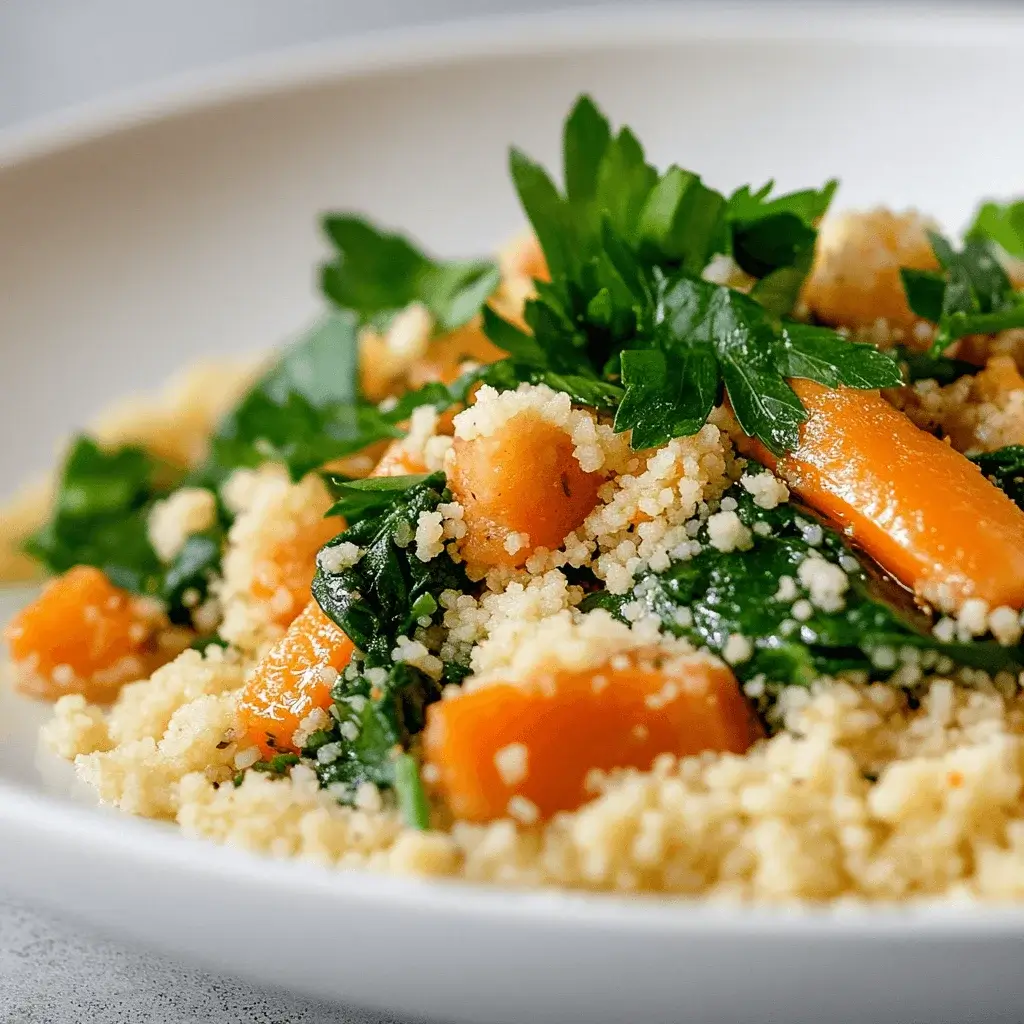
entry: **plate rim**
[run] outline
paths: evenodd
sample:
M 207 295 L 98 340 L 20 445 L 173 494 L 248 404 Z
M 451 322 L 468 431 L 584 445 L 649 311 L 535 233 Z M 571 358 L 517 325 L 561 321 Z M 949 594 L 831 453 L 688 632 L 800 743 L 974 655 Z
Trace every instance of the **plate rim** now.
M 1024 11 L 993 4 L 949 4 L 925 10 L 911 0 L 890 3 L 838 1 L 826 7 L 782 0 L 698 0 L 686 3 L 592 6 L 512 15 L 465 18 L 432 25 L 371 32 L 264 53 L 165 78 L 149 86 L 121 91 L 0 131 L 0 184 L 4 172 L 148 125 L 331 82 L 420 70 L 494 57 L 583 52 L 702 41 L 842 42 L 849 45 L 1018 48 L 1024 40 Z M 778 936 L 781 928 L 794 938 L 888 936 L 918 940 L 985 939 L 1024 932 L 1024 906 L 966 902 L 799 904 L 764 906 L 650 894 L 635 896 L 551 888 L 533 890 L 447 879 L 410 879 L 361 870 L 324 867 L 309 861 L 276 859 L 194 838 L 130 815 L 109 817 L 92 808 L 76 807 L 0 778 L 0 819 L 21 842 L 72 844 L 84 856 L 136 861 L 231 887 L 272 886 L 300 897 L 332 898 L 463 920 L 516 921 L 549 930 L 602 929 L 621 934 L 709 935 L 736 937 Z
M 525 13 L 463 17 L 437 23 L 368 31 L 327 40 L 288 46 L 160 77 L 152 83 L 119 89 L 0 129 L 0 172 L 149 124 L 331 82 L 417 70 L 496 57 L 572 53 L 604 48 L 618 49 L 689 42 L 829 42 L 853 45 L 936 47 L 983 46 L 1015 52 L 1024 41 L 1024 10 L 991 0 L 942 0 L 940 6 L 925 9 L 914 0 L 836 0 L 824 7 L 809 0 L 642 0 L 638 4 L 598 2 L 573 7 Z

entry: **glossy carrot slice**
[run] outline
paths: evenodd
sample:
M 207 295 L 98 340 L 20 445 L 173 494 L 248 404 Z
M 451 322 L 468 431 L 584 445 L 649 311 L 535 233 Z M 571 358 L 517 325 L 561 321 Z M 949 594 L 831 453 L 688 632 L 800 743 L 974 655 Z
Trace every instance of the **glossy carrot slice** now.
M 666 668 L 632 664 L 624 668 L 605 667 L 594 672 L 553 672 L 519 685 L 499 683 L 479 687 L 430 706 L 424 738 L 425 773 L 457 818 L 472 821 L 487 821 L 511 815 L 525 821 L 578 807 L 592 796 L 585 784 L 590 770 L 623 767 L 649 768 L 656 756 L 665 752 L 684 757 L 706 750 L 744 752 L 760 732 L 730 670 L 712 659 L 692 658 Z
M 4 631 L 14 668 L 15 685 L 23 692 L 50 700 L 69 693 L 85 694 L 90 700 L 104 702 L 112 698 L 123 683 L 143 678 L 181 651 L 182 643 L 161 645 L 157 635 L 169 625 L 158 603 L 136 597 L 114 586 L 102 571 L 91 566 L 77 566 L 51 581 L 39 597 L 14 617 Z
M 1024 607 L 1024 513 L 962 454 L 918 427 L 875 392 L 847 389 L 832 390 L 809 380 L 790 381 L 809 414 L 797 450 L 778 460 L 754 439 L 739 440 L 741 450 L 774 469 L 802 500 L 839 526 L 850 539 L 921 598 L 942 608 L 956 608 L 967 598 L 980 598 L 992 606 Z
M 295 731 L 314 708 L 325 709 L 330 706 L 330 692 L 339 672 L 347 666 L 355 647 L 341 629 L 323 613 L 315 601 L 310 601 L 282 638 L 275 643 L 260 661 L 239 697 L 238 711 L 249 738 L 267 758 L 281 752 L 297 752 L 293 739 Z
M 522 566 L 536 547 L 558 549 L 566 536 L 580 525 L 596 505 L 598 492 L 603 480 L 600 474 L 584 472 L 573 453 L 574 443 L 566 431 L 534 414 L 521 411 L 490 435 L 470 439 L 455 438 L 454 459 L 448 483 L 457 501 L 463 506 L 467 533 L 460 550 L 470 564 Z

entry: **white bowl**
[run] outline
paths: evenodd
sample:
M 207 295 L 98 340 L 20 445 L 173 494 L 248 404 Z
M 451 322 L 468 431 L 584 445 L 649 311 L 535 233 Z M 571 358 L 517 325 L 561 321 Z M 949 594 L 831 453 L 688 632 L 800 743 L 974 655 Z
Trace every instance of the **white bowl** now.
M 520 224 L 520 216 L 504 172 L 508 142 L 554 163 L 560 121 L 577 91 L 590 90 L 616 121 L 633 124 L 656 162 L 680 161 L 722 188 L 773 177 L 789 188 L 843 176 L 839 205 L 914 204 L 957 226 L 981 194 L 1010 195 L 1024 186 L 1024 140 L 1010 113 L 1018 96 L 1024 17 L 1007 9 L 958 15 L 944 8 L 830 4 L 819 8 L 761 3 L 594 11 L 457 26 L 306 50 L 184 82 L 0 139 L 0 418 L 2 491 L 48 463 L 55 442 L 113 397 L 156 384 L 173 369 L 206 354 L 264 348 L 301 327 L 317 308 L 312 272 L 321 250 L 316 214 L 328 207 L 363 210 L 447 253 L 486 251 Z M 39 708 L 5 695 L 0 710 L 0 885 L 191 959 L 316 995 L 397 1011 L 472 1021 L 872 1021 L 1017 1019 L 1024 991 L 1020 960 L 1024 911 L 968 907 L 786 912 L 408 882 L 268 861 L 182 839 L 169 829 L 86 807 L 54 792 L 33 761 Z

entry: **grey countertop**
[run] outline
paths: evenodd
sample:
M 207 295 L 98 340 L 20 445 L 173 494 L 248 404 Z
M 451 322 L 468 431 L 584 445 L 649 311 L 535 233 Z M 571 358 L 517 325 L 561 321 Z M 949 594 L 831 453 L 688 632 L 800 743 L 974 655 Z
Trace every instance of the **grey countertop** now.
M 170 0 L 0 0 L 0 129 L 115 92 L 234 58 L 338 36 L 465 16 L 571 6 L 569 0 L 372 0 Z M 84 926 L 15 903 L 0 901 L 0 1024 L 191 1024 L 198 1021 L 222 1024 L 385 1024 L 395 1019 L 366 1012 L 329 1007 L 210 974 L 92 933 Z

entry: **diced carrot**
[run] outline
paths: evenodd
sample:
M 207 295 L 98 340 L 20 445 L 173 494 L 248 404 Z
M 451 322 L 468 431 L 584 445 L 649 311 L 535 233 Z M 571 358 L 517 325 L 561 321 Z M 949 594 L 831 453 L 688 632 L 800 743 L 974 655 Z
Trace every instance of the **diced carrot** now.
M 144 678 L 178 654 L 187 642 L 181 631 L 172 631 L 160 606 L 152 600 L 138 598 L 114 586 L 100 569 L 85 565 L 75 567 L 51 581 L 39 597 L 15 616 L 4 631 L 14 669 L 15 686 L 24 693 L 50 700 L 71 693 L 83 694 L 95 702 L 110 701 L 123 683 Z
M 499 263 L 504 277 L 526 277 L 543 281 L 550 281 L 550 274 L 538 239 L 532 231 L 527 230 L 507 244 L 499 254 Z
M 279 752 L 296 752 L 293 736 L 300 724 L 314 708 L 327 709 L 330 704 L 330 692 L 339 672 L 347 666 L 355 647 L 341 629 L 325 615 L 315 601 L 310 601 L 285 634 L 264 655 L 246 684 L 239 699 L 238 711 L 249 738 L 268 758 Z
M 570 532 L 577 528 L 594 508 L 602 481 L 600 474 L 584 472 L 575 456 L 573 440 L 564 430 L 531 412 L 519 412 L 491 434 L 470 439 L 456 438 L 449 485 L 457 501 L 462 504 L 467 531 L 461 550 L 467 562 L 486 565 L 521 566 L 537 546 L 557 550 Z
M 254 565 L 250 593 L 257 602 L 266 602 L 271 614 L 271 620 L 281 626 L 288 626 L 306 605 L 316 567 L 316 555 L 325 544 L 339 533 L 343 526 L 337 517 L 305 523 L 288 536 L 283 536 L 260 553 L 259 561 Z
M 759 736 L 759 728 L 731 672 L 722 663 L 696 656 L 665 667 L 632 663 L 623 669 L 606 666 L 594 672 L 561 671 L 544 674 L 521 684 L 491 683 L 430 705 L 424 737 L 425 774 L 458 819 L 483 822 L 511 815 L 527 821 L 535 811 L 541 817 L 576 808 L 592 796 L 586 785 L 591 769 L 649 768 L 659 753 L 687 756 L 708 750 L 741 753 Z
M 939 268 L 926 233 L 930 223 L 915 212 L 900 213 L 880 209 L 867 212 L 850 212 L 827 217 L 821 225 L 813 267 L 804 288 L 803 300 L 823 323 L 854 328 L 869 328 L 882 318 L 890 326 L 908 331 L 919 320 L 908 305 L 900 273 L 901 268 L 932 270 Z M 916 340 L 911 333 L 905 340 L 914 345 Z
M 493 344 L 484 334 L 478 321 L 474 320 L 462 327 L 432 340 L 425 355 L 410 368 L 408 376 L 409 387 L 413 389 L 431 381 L 452 382 L 462 373 L 466 363 L 489 364 L 505 357 L 506 353 Z
M 410 452 L 405 446 L 402 441 L 398 440 L 393 442 L 385 451 L 370 476 L 377 477 L 423 474 L 427 469 L 421 458 Z
M 956 608 L 967 598 L 981 598 L 992 606 L 1024 607 L 1024 513 L 962 454 L 916 426 L 876 392 L 848 389 L 833 390 L 808 380 L 790 381 L 809 414 L 796 451 L 778 460 L 755 439 L 739 439 L 740 450 L 775 469 L 802 500 L 837 524 L 852 542 L 923 599 L 942 608 Z

